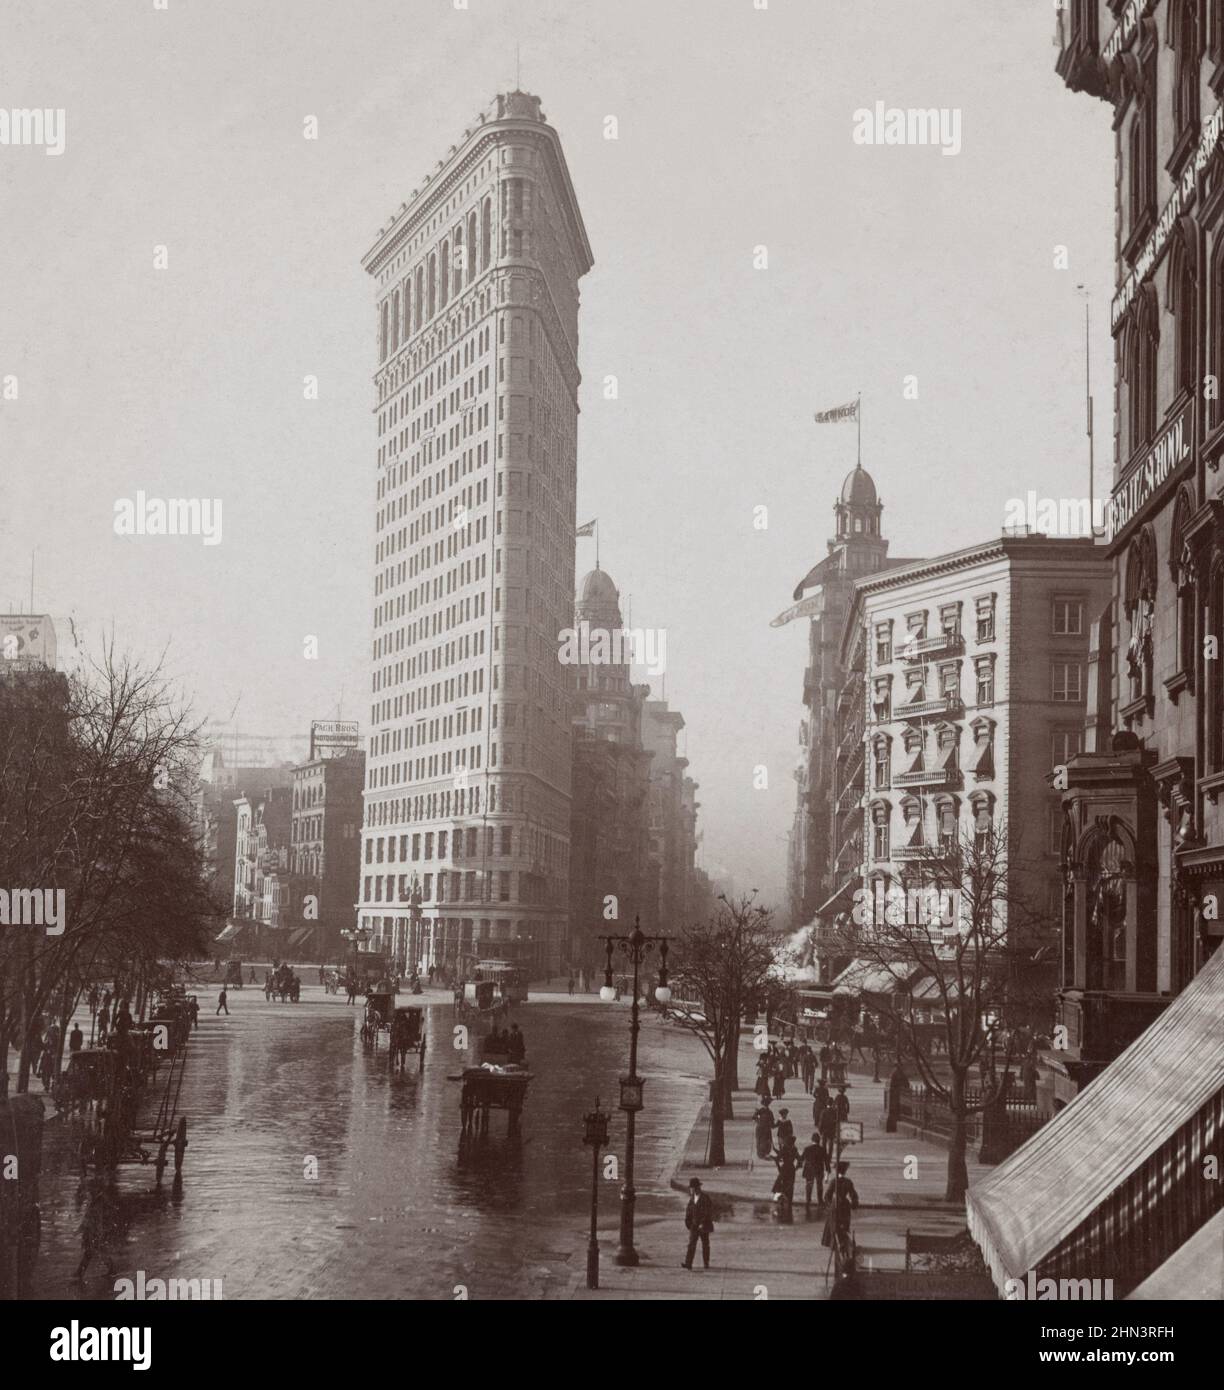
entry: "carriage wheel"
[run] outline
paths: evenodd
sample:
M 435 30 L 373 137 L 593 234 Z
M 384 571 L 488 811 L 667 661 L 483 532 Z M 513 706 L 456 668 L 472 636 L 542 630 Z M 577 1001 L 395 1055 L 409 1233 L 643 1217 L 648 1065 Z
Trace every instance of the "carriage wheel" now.
M 425 1059 L 426 1045 L 423 1035 L 419 1045 L 419 1062 L 418 1071 L 423 1072 L 424 1063 Z

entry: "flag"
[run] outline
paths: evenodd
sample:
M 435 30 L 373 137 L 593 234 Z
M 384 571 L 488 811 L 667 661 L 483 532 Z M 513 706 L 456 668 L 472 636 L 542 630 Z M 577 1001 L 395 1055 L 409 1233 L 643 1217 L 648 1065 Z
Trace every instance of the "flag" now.
M 816 413 L 813 420 L 817 423 L 832 423 L 844 421 L 858 420 L 858 399 L 828 410 Z
M 576 538 L 591 537 L 594 535 L 597 519 L 593 520 L 577 528 L 575 534 Z
M 771 621 L 770 626 L 775 628 L 783 626 L 792 621 L 800 618 L 813 616 L 821 610 L 823 590 L 818 587 L 814 592 L 808 595 L 799 602 L 794 604 Z

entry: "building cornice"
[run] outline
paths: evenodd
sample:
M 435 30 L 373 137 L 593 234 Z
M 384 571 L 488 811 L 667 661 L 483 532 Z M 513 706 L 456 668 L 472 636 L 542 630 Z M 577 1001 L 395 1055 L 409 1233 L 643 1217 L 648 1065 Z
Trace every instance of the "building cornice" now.
M 1053 559 L 1082 561 L 1097 557 L 1103 563 L 1107 562 L 1106 550 L 1089 537 L 1003 536 L 990 541 L 904 567 L 861 578 L 855 582 L 856 595 L 870 596 L 909 584 L 914 581 L 970 569 L 1001 560 L 1047 561 Z

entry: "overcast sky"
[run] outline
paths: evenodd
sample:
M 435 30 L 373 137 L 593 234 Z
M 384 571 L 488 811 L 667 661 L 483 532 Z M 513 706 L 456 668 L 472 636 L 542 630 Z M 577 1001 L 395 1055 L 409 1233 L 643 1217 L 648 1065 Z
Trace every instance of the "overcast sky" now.
M 64 108 L 66 152 L 0 146 L 0 377 L 18 376 L 19 399 L 0 401 L 0 601 L 24 609 L 35 547 L 35 607 L 95 642 L 112 623 L 120 644 L 146 656 L 162 650 L 202 716 L 237 714 L 244 731 L 301 730 L 337 708 L 368 727 L 376 438 L 374 286 L 358 264 L 379 228 L 497 91 L 520 86 L 538 94 L 562 141 L 596 261 L 581 287 L 578 521 L 600 517 L 602 563 L 632 603 L 633 624 L 667 628 L 666 696 L 684 715 L 692 775 L 700 782 L 703 863 L 778 902 L 783 894 L 807 623 L 770 629 L 800 576 L 825 553 L 835 495 L 854 458 L 854 426 L 814 426 L 811 413 L 864 393 L 864 462 L 877 481 L 894 554 L 933 555 L 997 534 L 1010 496 L 1086 495 L 1080 281 L 1093 292 L 1098 421 L 1110 419 L 1113 144 L 1107 105 L 1065 91 L 1056 76 L 1052 0 L 771 0 L 763 12 L 749 0 L 472 0 L 465 12 L 446 0 L 169 0 L 169 9 L 68 0 L 7 8 L 0 62 L 0 107 Z M 222 498 L 224 539 L 116 537 L 113 504 L 140 489 L 153 496 Z M 853 113 L 875 104 L 960 110 L 961 151 L 855 145 Z M 593 543 L 578 541 L 578 574 L 594 564 Z M 602 399 L 604 375 L 619 377 L 619 400 Z M 303 400 L 305 375 L 319 377 L 320 400 Z M 319 660 L 303 658 L 305 635 L 318 635 Z M 319 140 L 302 139 L 305 117 L 318 117 Z M 769 529 L 753 529 L 753 507 L 765 504 Z M 769 768 L 768 790 L 753 789 L 756 765 Z

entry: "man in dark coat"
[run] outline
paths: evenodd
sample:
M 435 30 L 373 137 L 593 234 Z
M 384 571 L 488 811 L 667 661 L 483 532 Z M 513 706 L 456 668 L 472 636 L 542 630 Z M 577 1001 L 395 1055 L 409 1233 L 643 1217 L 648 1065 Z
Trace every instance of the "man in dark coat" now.
M 846 1093 L 846 1086 L 839 1086 L 838 1094 L 834 1102 L 834 1107 L 839 1121 L 845 1120 L 849 1118 L 850 1104 L 849 1099 Z
M 824 1178 L 828 1167 L 823 1146 L 817 1133 L 813 1133 L 810 1144 L 804 1148 L 801 1158 L 803 1175 L 805 1183 L 805 1212 L 810 1218 L 812 1193 L 815 1186 L 818 1205 L 822 1199 Z
M 702 1246 L 703 1267 L 708 1269 L 710 1264 L 710 1237 L 713 1227 L 713 1208 L 710 1198 L 703 1192 L 700 1180 L 694 1177 L 689 1182 L 690 1197 L 685 1214 L 685 1223 L 688 1233 L 687 1253 L 682 1267 L 691 1270 L 699 1238 Z
M 831 1164 L 834 1158 L 839 1124 L 835 1107 L 831 1103 L 822 1110 L 818 1126 L 819 1135 L 825 1149 L 827 1162 Z
M 830 1047 L 826 1043 L 821 1046 L 818 1055 L 821 1072 L 821 1080 L 822 1084 L 828 1081 L 828 1072 L 831 1054 Z

